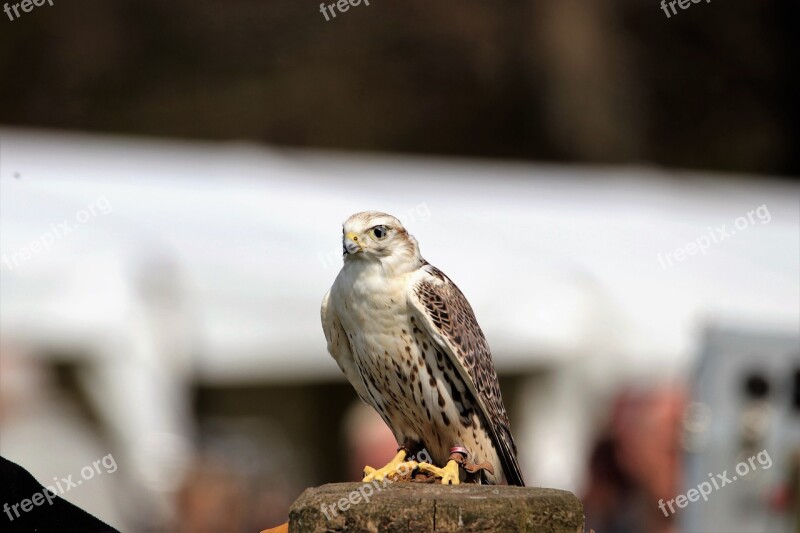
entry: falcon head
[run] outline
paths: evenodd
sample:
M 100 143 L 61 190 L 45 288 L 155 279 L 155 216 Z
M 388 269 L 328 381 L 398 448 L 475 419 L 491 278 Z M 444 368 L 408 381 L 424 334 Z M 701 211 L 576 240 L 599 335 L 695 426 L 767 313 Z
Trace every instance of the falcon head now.
M 374 211 L 368 211 L 353 214 L 343 223 L 343 252 L 345 261 L 362 259 L 383 261 L 401 262 L 406 260 L 418 262 L 420 258 L 417 242 L 413 236 L 409 235 L 398 219 L 390 215 Z

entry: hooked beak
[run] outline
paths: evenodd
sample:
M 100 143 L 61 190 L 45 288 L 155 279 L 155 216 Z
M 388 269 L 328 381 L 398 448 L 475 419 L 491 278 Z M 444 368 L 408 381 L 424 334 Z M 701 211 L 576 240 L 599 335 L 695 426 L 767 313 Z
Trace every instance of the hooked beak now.
M 363 247 L 359 242 L 358 236 L 354 233 L 351 232 L 346 234 L 343 239 L 343 254 L 355 254 L 363 251 Z

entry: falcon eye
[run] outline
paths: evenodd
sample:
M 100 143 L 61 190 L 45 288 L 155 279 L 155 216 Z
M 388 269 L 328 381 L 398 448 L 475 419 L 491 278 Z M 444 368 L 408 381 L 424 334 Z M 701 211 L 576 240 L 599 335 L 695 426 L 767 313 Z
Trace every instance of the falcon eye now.
M 373 229 L 373 233 L 377 239 L 382 239 L 386 236 L 388 231 L 387 230 L 386 226 L 377 226 Z

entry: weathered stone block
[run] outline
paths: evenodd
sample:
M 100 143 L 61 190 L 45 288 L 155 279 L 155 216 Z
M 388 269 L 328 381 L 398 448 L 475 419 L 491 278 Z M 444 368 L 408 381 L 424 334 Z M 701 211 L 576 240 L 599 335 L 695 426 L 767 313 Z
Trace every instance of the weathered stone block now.
M 479 532 L 584 533 L 584 518 L 582 505 L 574 495 L 566 491 L 544 488 L 470 485 L 444 486 L 436 484 L 402 483 L 331 483 L 306 490 L 290 509 L 289 533 L 354 532 Z

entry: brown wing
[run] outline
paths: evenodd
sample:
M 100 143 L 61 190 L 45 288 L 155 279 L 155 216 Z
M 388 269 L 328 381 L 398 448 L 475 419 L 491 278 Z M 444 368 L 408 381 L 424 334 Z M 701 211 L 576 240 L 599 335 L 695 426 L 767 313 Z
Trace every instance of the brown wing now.
M 409 300 L 416 315 L 426 326 L 431 337 L 448 355 L 480 406 L 483 416 L 491 431 L 492 440 L 499 455 L 509 484 L 525 486 L 516 455 L 516 449 L 505 408 L 503 404 L 498 381 L 488 344 L 467 300 L 455 284 L 440 271 L 431 265 L 425 264 L 422 268 L 424 273 L 414 286 Z

